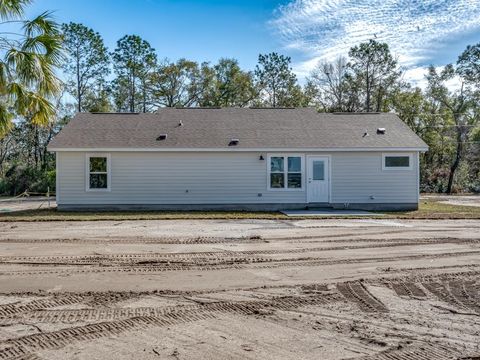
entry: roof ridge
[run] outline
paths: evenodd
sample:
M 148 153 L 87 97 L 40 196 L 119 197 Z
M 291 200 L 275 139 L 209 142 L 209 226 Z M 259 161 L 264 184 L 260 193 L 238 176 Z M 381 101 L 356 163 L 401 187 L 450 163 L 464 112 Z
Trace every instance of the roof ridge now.
M 385 114 L 389 114 L 389 112 L 332 112 L 329 114 L 338 115 L 376 115 Z M 330 113 L 326 113 L 324 114 L 328 114 Z
M 141 113 L 137 112 L 80 112 L 80 114 L 91 114 L 108 115 L 138 115 Z

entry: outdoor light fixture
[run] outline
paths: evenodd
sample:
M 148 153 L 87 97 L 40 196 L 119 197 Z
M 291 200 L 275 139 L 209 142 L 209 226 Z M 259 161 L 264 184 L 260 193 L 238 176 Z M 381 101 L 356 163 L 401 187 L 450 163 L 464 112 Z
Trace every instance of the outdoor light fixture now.
M 262 154 L 261 156 L 260 154 L 259 159 L 260 161 L 264 161 L 265 160 Z

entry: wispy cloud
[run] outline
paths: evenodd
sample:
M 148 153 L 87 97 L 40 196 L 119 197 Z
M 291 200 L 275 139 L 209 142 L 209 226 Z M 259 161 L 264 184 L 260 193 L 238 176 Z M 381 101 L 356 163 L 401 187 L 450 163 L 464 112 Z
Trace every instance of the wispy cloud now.
M 271 23 L 275 32 L 279 35 L 286 49 L 301 52 L 306 60 L 295 65 L 295 69 L 301 77 L 307 74 L 319 60 L 330 60 L 339 55 L 346 55 L 352 46 L 372 38 L 388 43 L 402 66 L 410 70 L 411 75 L 418 77 L 420 71 L 419 67 L 431 62 L 436 63 L 435 56 L 445 44 L 462 35 L 480 28 L 480 0 L 302 0 L 295 0 L 287 5 L 280 7 Z

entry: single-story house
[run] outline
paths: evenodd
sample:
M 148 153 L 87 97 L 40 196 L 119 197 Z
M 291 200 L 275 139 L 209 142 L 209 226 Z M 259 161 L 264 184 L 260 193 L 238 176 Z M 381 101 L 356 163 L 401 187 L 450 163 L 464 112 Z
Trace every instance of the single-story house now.
M 419 153 L 427 150 L 427 145 L 393 113 L 320 113 L 310 108 L 164 108 L 155 113 L 78 113 L 49 144 L 48 150 L 56 153 L 56 192 L 58 208 L 62 210 L 89 209 L 158 209 L 181 210 L 198 209 L 253 210 L 300 209 L 308 207 L 324 207 L 360 209 L 396 210 L 417 209 L 419 199 Z

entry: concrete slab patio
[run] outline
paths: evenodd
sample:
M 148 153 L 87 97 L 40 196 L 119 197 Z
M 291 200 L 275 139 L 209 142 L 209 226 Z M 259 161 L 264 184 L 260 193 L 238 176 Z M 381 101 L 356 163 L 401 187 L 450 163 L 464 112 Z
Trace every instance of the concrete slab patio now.
M 292 210 L 280 211 L 285 215 L 293 217 L 326 216 L 381 216 L 384 214 L 375 213 L 359 210 L 348 210 L 326 209 L 320 210 Z

